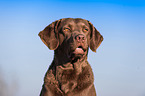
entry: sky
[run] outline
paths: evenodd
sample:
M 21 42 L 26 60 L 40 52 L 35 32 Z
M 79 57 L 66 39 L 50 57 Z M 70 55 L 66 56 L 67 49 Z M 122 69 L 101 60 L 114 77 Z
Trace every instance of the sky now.
M 0 96 L 39 96 L 40 91 L 43 83 L 43 79 L 46 72 L 53 59 L 53 51 L 48 49 L 42 42 L 38 36 L 38 33 L 51 23 L 56 20 L 69 17 L 74 18 L 82 18 L 90 21 L 103 36 L 104 40 L 100 46 L 95 53 L 90 50 L 89 49 L 88 60 L 93 70 L 95 78 L 94 84 L 97 92 L 98 96 L 145 96 L 145 31 L 145 0 L 20 0 L 1 0 L 0 3 L 0 91 Z

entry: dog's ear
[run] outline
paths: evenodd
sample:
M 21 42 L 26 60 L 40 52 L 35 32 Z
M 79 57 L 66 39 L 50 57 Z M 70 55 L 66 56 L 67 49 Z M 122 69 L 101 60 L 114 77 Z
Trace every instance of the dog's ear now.
M 93 25 L 92 23 L 88 21 L 90 25 L 91 32 L 90 37 L 90 45 L 89 43 L 90 49 L 94 52 L 96 52 L 96 50 L 100 45 L 103 40 L 103 37 L 99 32 Z
M 58 29 L 57 31 L 60 21 L 62 20 L 58 20 L 54 22 L 53 22 L 49 25 L 42 31 L 38 34 L 43 42 L 50 50 L 54 50 L 58 47 L 59 43 L 58 36 Z

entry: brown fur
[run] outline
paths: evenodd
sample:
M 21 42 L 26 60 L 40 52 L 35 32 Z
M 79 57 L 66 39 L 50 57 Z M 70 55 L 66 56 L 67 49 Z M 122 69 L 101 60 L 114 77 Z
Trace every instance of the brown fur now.
M 96 94 L 93 82 L 94 82 L 94 78 L 91 67 L 90 66 L 87 60 L 88 48 L 90 47 L 91 50 L 95 52 L 103 40 L 102 36 L 90 22 L 86 20 L 78 18 L 75 19 L 71 18 L 65 18 L 56 21 L 47 26 L 44 30 L 39 33 L 40 38 L 49 49 L 54 50 L 54 59 L 51 65 L 46 73 L 44 80 L 43 88 L 42 88 L 40 96 L 96 96 Z

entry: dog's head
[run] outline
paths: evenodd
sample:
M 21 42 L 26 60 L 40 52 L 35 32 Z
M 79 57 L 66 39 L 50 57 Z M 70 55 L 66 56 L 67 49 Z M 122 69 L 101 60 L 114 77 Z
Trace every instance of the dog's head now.
M 86 20 L 78 18 L 75 19 L 71 18 L 65 18 L 56 21 L 47 26 L 44 30 L 39 33 L 39 35 L 41 39 L 48 48 L 52 50 L 58 51 L 62 51 L 64 55 L 71 59 L 72 60 L 76 59 L 77 58 L 82 58 L 86 56 L 87 56 L 88 48 L 90 47 L 91 50 L 95 52 L 96 52 L 96 50 L 99 46 L 103 40 L 103 38 L 102 36 L 92 24 L 92 23 Z

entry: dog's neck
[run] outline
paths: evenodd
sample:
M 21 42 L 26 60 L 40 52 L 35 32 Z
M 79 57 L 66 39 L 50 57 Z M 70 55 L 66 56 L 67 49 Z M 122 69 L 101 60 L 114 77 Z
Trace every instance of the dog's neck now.
M 87 66 L 88 66 L 87 57 L 86 55 L 85 58 L 81 59 L 78 59 L 74 61 L 70 60 L 67 56 L 66 58 L 67 55 L 63 53 L 60 53 L 63 51 L 59 51 L 59 53 L 55 54 L 54 60 L 52 65 L 54 65 L 53 68 L 55 68 L 54 74 L 57 82 L 58 82 L 58 87 L 59 85 L 60 90 L 66 94 L 66 93 L 70 92 L 75 89 L 78 85 L 77 81 L 79 77 L 80 76 L 78 75 L 83 73 L 83 68 Z M 68 79 L 69 78 L 71 79 Z
M 64 54 L 66 53 L 60 50 L 55 50 L 54 53 L 54 60 L 52 66 L 53 64 L 53 68 L 56 68 L 61 66 L 63 69 L 70 70 L 71 69 L 72 71 L 72 69 L 77 73 L 75 74 L 80 74 L 82 70 L 82 68 L 86 66 L 85 63 L 86 65 L 87 60 L 87 56 L 84 57 L 80 59 L 72 60 L 66 55 L 68 54 Z
M 51 80 L 47 82 L 55 82 L 53 83 L 57 82 L 58 89 L 59 89 L 62 94 L 65 93 L 71 92 L 75 88 L 78 86 L 78 82 L 77 82 L 80 75 L 81 73 L 82 75 L 84 68 L 85 70 L 85 67 L 89 65 L 87 61 L 87 56 L 86 56 L 82 59 L 78 59 L 75 61 L 73 61 L 67 57 L 67 55 L 62 51 L 58 50 L 56 51 L 55 49 L 54 59 L 50 67 L 48 72 L 52 72 L 53 76 L 54 76 L 55 80 Z M 47 75 L 47 79 L 45 81 L 49 78 L 50 78 L 50 75 Z
M 86 56 L 83 57 L 78 59 L 73 59 L 73 60 L 67 55 L 65 51 L 67 50 L 62 50 L 58 49 L 54 51 L 54 61 L 56 66 L 61 65 L 63 66 L 64 65 L 68 63 L 69 63 L 73 64 L 77 62 L 77 63 L 81 63 L 87 61 L 87 53 Z

